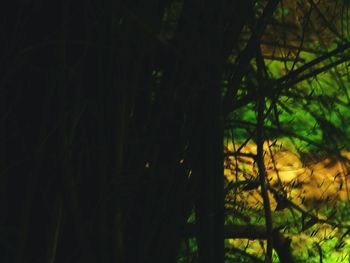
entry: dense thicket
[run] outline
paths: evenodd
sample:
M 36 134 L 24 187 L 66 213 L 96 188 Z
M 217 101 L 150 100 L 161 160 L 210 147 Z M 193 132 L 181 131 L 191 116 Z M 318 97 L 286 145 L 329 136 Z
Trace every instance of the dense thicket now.
M 198 259 L 180 245 L 189 237 L 196 236 L 199 262 L 223 262 L 238 253 L 242 258 L 257 260 L 254 256 L 224 245 L 224 238 L 246 238 L 267 240 L 266 260 L 271 263 L 272 249 L 276 250 L 282 262 L 293 262 L 288 239 L 274 227 L 269 203 L 263 156 L 263 142 L 268 139 L 292 137 L 301 153 L 318 150 L 340 157 L 338 149 L 347 147 L 346 111 L 348 102 L 347 69 L 342 63 L 349 61 L 347 35 L 348 23 L 339 18 L 348 16 L 346 1 L 323 1 L 323 5 L 312 1 L 195 0 L 103 1 L 37 1 L 13 0 L 1 9 L 0 85 L 1 89 L 0 162 L 0 262 L 173 262 Z M 259 170 L 259 182 L 264 205 L 264 224 L 247 226 L 225 225 L 225 197 L 229 189 L 223 175 L 225 140 L 240 143 L 251 140 L 257 144 L 256 162 Z M 339 88 L 329 90 L 327 79 L 318 81 L 318 75 L 341 65 L 329 74 Z M 226 223 L 238 216 L 232 211 Z M 315 137 L 308 136 L 311 129 Z

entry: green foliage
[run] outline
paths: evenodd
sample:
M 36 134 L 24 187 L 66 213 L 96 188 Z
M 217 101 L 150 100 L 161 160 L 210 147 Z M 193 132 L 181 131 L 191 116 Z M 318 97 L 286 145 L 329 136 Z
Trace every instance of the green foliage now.
M 262 45 L 262 57 L 266 54 L 280 54 L 279 58 L 270 55 L 264 59 L 266 73 L 263 81 L 257 60 L 253 59 L 236 92 L 237 100 L 251 98 L 248 102 L 232 111 L 227 118 L 225 134 L 226 140 L 239 145 L 247 142 L 256 144 L 257 114 L 257 91 L 263 86 L 266 104 L 264 126 L 265 139 L 272 141 L 277 139 L 279 143 L 307 161 L 306 155 L 316 159 L 332 158 L 339 159 L 342 151 L 350 151 L 350 80 L 347 60 L 341 63 L 335 64 L 350 53 L 346 51 L 339 53 L 331 53 L 342 45 L 336 40 L 327 39 L 328 29 L 324 29 L 325 35 L 316 35 L 302 36 L 304 42 L 293 42 L 285 36 L 285 46 L 296 44 L 300 45 L 299 50 L 295 52 L 287 48 L 276 48 L 271 52 L 267 46 Z M 291 245 L 296 262 L 348 262 L 350 247 L 349 231 L 350 216 L 346 200 L 333 205 L 325 203 L 322 208 L 317 208 L 316 202 L 307 212 L 293 207 L 273 212 L 274 227 L 280 229 L 284 234 L 292 239 Z M 226 217 L 226 224 L 258 224 L 265 225 L 265 218 L 261 203 L 255 206 L 244 207 L 244 201 L 237 200 L 237 195 L 243 191 L 247 191 L 245 196 L 249 198 L 249 192 L 243 187 L 238 186 L 227 196 L 228 210 Z M 252 243 L 230 242 L 237 252 L 229 256 L 231 262 L 251 262 L 250 255 L 259 256 L 262 252 Z M 275 14 L 276 19 L 283 17 L 293 16 L 297 13 L 292 1 L 286 1 L 286 6 L 278 9 Z M 301 35 L 305 34 L 303 25 L 294 25 L 300 28 Z M 246 173 L 245 163 L 240 166 L 242 173 Z M 312 215 L 318 216 L 318 221 L 312 222 Z M 319 6 L 321 11 L 327 12 L 323 6 Z M 225 90 L 230 81 L 225 81 Z M 273 262 L 279 262 L 277 256 Z M 284 184 L 284 191 L 289 191 Z M 278 31 L 273 35 L 278 37 Z M 346 170 L 349 164 L 344 164 Z M 311 15 L 311 20 L 316 18 Z M 244 253 L 237 251 L 241 249 Z
M 198 249 L 197 242 L 195 238 L 191 238 L 184 240 L 181 245 L 178 260 L 177 258 L 177 263 L 188 263 L 197 262 L 198 260 L 198 255 L 197 253 Z

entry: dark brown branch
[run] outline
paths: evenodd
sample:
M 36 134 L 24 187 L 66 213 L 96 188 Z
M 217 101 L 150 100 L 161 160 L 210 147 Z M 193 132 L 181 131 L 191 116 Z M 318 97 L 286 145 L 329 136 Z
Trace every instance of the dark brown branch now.
M 261 194 L 263 201 L 264 212 L 266 224 L 266 229 L 268 234 L 267 239 L 267 245 L 266 262 L 268 263 L 272 262 L 272 254 L 273 242 L 272 231 L 273 225 L 271 211 L 270 202 L 269 197 L 267 192 L 266 171 L 264 161 L 264 151 L 263 147 L 264 141 L 264 122 L 265 100 L 265 95 L 264 93 L 266 89 L 265 81 L 266 75 L 266 71 L 265 67 L 264 62 L 259 51 L 258 50 L 257 60 L 258 70 L 260 77 L 260 84 L 258 88 L 257 111 L 257 120 L 256 131 L 257 143 L 256 141 L 257 149 L 257 157 L 256 157 L 259 174 L 259 178 L 261 189 Z
M 291 80 L 293 80 L 300 74 L 306 71 L 307 70 L 331 57 L 335 56 L 339 54 L 350 48 L 350 43 L 347 43 L 347 44 L 339 46 L 339 47 L 317 58 L 302 66 L 277 80 L 274 83 L 275 86 L 279 86 L 283 83 L 285 83 Z
M 296 84 L 302 81 L 309 79 L 329 70 L 345 62 L 350 60 L 350 56 L 346 56 L 334 62 L 328 64 L 309 73 L 303 75 L 298 78 L 292 79 L 285 84 L 278 87 L 278 90 L 283 90 Z

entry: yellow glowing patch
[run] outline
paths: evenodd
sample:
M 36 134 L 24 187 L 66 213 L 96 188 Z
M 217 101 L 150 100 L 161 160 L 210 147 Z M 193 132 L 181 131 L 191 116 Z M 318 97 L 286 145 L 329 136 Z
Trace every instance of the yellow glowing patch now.
M 265 143 L 264 146 L 264 159 L 267 176 L 266 178 L 269 186 L 279 191 L 284 190 L 287 194 L 288 198 L 298 205 L 311 209 L 316 209 L 324 204 L 335 205 L 337 202 L 349 200 L 350 181 L 347 176 L 349 168 L 346 163 L 328 158 L 311 163 L 304 164 L 298 155 L 276 143 L 272 147 Z M 243 147 L 230 143 L 226 145 L 226 156 L 224 166 L 224 174 L 229 181 L 244 183 L 253 180 L 258 180 L 258 169 L 253 157 L 256 155 L 256 145 L 249 143 Z M 240 191 L 236 194 L 236 200 L 239 200 L 249 207 L 263 206 L 260 194 L 260 190 L 257 188 Z M 271 209 L 276 208 L 276 201 L 271 195 Z M 346 152 L 342 152 L 342 156 L 346 157 L 350 157 L 350 153 Z M 236 151 L 240 149 L 239 153 Z

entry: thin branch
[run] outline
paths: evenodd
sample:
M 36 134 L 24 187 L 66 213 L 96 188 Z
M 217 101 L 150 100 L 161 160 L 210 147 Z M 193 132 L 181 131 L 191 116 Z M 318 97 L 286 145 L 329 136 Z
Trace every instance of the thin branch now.
M 258 167 L 259 174 L 259 178 L 261 190 L 261 194 L 263 201 L 267 233 L 268 233 L 267 243 L 266 262 L 271 263 L 272 261 L 273 235 L 272 237 L 273 226 L 271 210 L 270 202 L 267 190 L 266 171 L 264 159 L 264 140 L 265 104 L 265 92 L 267 87 L 266 85 L 267 72 L 261 52 L 260 47 L 257 47 L 257 59 L 259 86 L 258 86 L 257 113 L 256 140 L 257 150 L 257 154 L 256 159 Z
M 330 63 L 309 73 L 305 74 L 298 78 L 292 79 L 283 85 L 280 86 L 276 89 L 280 90 L 283 90 L 295 85 L 296 84 L 305 80 L 309 79 L 327 71 L 345 62 L 350 61 L 350 57 L 349 55 L 342 58 L 337 61 Z
M 348 49 L 350 48 L 350 42 L 346 44 L 342 45 L 332 51 L 328 52 L 329 53 L 324 54 L 317 58 L 304 65 L 282 77 L 273 82 L 274 86 L 278 86 L 291 80 L 293 80 L 300 74 L 311 68 L 316 65 L 319 64 L 329 58 L 337 55 L 342 53 Z

